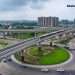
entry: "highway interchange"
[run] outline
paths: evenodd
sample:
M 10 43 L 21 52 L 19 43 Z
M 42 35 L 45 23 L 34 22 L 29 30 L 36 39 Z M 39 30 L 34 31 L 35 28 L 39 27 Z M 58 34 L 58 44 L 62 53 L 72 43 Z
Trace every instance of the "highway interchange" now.
M 26 40 L 23 40 L 23 41 L 8 47 L 1 50 L 0 55 L 0 59 L 2 59 L 8 57 L 18 51 L 20 51 L 27 47 L 31 46 L 38 43 L 48 39 L 51 37 L 55 36 L 56 34 L 56 36 L 61 35 L 67 32 L 75 31 L 74 29 L 72 30 L 67 30 L 61 29 L 63 30 L 60 30 L 48 33 L 38 37 L 34 37 Z
M 39 69 L 35 69 L 21 66 L 18 65 L 12 61 L 8 61 L 7 59 L 7 62 L 1 62 L 0 65 L 0 73 L 3 75 L 75 75 L 75 51 L 73 50 L 71 51 L 73 55 L 73 58 L 71 62 L 65 65 L 63 66 L 65 67 L 61 67 L 65 70 L 60 72 L 56 71 L 56 70 L 57 69 L 59 68 L 54 68 L 56 69 L 54 70 L 51 70 L 51 69 L 47 72 L 43 72 Z M 74 38 L 73 44 L 74 45 L 75 45 L 74 40 L 75 42 L 75 40 Z M 74 48 L 75 48 L 74 46 L 73 45 Z M 72 46 L 72 45 L 71 44 L 71 46 Z
M 37 36 L 35 39 L 35 37 L 25 40 L 23 40 L 23 41 L 13 45 L 5 48 L 1 50 L 0 55 L 0 59 L 2 59 L 8 57 L 18 51 L 20 51 L 26 48 L 27 47 L 31 46 L 45 40 L 50 38 L 51 37 L 55 35 L 64 33 L 65 32 L 63 28 L 62 30 L 60 30 L 48 33 L 43 35 L 38 38 Z

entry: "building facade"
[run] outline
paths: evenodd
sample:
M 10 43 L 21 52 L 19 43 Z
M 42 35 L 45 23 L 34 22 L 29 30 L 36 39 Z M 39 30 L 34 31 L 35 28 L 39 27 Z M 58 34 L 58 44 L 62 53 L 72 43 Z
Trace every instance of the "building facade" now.
M 59 22 L 59 18 L 57 17 L 39 17 L 38 20 L 38 24 L 42 27 L 54 27 L 58 26 Z

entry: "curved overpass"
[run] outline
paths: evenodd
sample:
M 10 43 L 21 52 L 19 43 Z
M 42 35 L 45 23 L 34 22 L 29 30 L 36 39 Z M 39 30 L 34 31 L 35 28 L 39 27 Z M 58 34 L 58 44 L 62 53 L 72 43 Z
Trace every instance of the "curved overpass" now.
M 60 30 L 53 32 L 51 32 L 41 36 L 35 38 L 31 38 L 18 43 L 8 47 L 1 50 L 0 51 L 1 51 L 0 54 L 0 59 L 2 59 L 8 57 L 16 52 L 23 50 L 25 48 L 38 43 L 45 40 L 50 38 L 51 37 L 55 35 L 56 35 L 60 34 L 58 35 L 65 33 L 66 32 L 70 32 L 74 30 L 66 30 L 62 29 L 64 30 Z

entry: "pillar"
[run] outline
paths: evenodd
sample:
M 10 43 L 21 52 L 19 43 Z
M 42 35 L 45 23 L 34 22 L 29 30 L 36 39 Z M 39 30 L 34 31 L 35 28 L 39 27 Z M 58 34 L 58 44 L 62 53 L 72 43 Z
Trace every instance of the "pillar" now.
M 66 34 L 67 36 L 67 34 L 64 33 L 61 37 L 62 37 L 62 40 L 66 40 L 67 38 Z
M 51 41 L 50 44 L 51 48 L 53 45 L 53 43 Z
M 55 36 L 58 41 L 59 37 L 59 36 L 57 35 Z
M 37 45 L 38 49 L 38 53 L 39 57 L 43 55 L 43 52 L 40 40 L 39 36 L 38 39 Z
M 24 62 L 24 50 L 22 50 L 21 53 L 21 61 Z
M 3 32 L 3 39 L 7 38 L 5 36 L 5 32 Z

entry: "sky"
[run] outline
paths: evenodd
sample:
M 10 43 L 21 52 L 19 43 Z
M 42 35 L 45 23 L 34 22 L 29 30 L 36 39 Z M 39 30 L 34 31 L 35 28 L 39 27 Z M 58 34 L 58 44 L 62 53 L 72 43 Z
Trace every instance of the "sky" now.
M 38 17 L 43 16 L 47 16 L 45 17 L 50 16 L 56 16 L 60 18 L 61 19 L 66 19 L 73 20 L 75 17 L 75 7 L 70 8 L 72 7 L 67 7 L 66 8 L 67 4 L 73 5 L 71 4 L 75 5 L 75 0 L 0 0 L 0 20 L 37 20 Z

